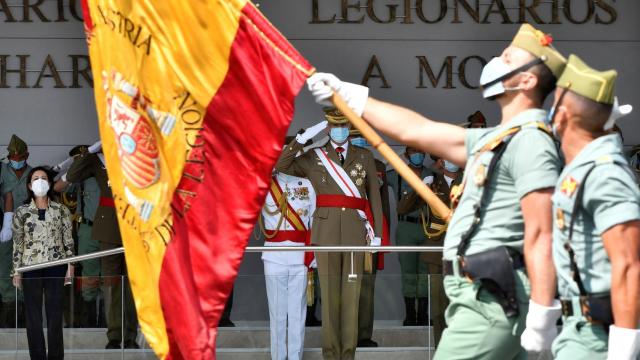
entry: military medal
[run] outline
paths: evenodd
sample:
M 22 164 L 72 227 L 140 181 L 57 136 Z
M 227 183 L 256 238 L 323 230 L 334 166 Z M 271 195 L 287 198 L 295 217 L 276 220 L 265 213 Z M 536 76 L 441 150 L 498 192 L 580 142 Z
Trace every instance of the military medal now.
M 563 210 L 561 208 L 557 208 L 556 211 L 556 225 L 561 231 L 564 230 L 565 225 L 564 214 Z
M 562 182 L 560 191 L 568 197 L 571 197 L 579 185 L 575 179 L 569 175 Z
M 486 178 L 486 168 L 483 164 L 479 164 L 477 168 L 474 177 L 474 181 L 475 185 L 479 187 L 484 185 Z
M 362 186 L 364 182 L 362 178 L 357 178 L 355 182 L 356 185 L 358 186 Z

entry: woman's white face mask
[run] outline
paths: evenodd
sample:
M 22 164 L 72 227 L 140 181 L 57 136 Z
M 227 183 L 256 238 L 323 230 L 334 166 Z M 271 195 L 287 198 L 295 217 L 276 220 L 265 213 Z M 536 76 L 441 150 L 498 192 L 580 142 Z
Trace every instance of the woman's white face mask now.
M 36 197 L 45 197 L 47 194 L 50 188 L 48 181 L 44 179 L 39 178 L 32 181 L 31 188 L 33 192 Z

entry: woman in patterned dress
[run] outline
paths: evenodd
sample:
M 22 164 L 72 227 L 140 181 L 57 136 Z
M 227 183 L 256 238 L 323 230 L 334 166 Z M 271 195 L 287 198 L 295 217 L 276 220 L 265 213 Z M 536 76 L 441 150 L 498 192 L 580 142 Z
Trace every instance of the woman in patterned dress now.
M 29 200 L 15 211 L 12 224 L 13 236 L 13 264 L 14 268 L 57 260 L 73 256 L 74 246 L 70 212 L 66 207 L 52 200 L 53 189 L 52 178 L 45 167 L 36 167 L 29 172 L 27 185 Z M 62 265 L 28 272 L 23 274 L 15 273 L 13 280 L 15 286 L 23 289 L 26 317 L 27 336 L 31 360 L 46 360 L 63 359 L 64 355 L 63 332 L 63 294 L 64 284 L 73 277 L 73 266 Z M 43 294 L 46 313 L 48 353 L 44 341 L 42 312 Z

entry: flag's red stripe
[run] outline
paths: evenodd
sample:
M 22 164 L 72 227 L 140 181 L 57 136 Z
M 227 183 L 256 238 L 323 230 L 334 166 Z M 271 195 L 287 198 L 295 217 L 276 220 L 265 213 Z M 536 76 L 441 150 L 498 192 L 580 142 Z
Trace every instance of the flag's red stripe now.
M 211 359 L 215 349 L 216 327 L 240 265 L 244 251 L 269 187 L 271 171 L 280 153 L 285 134 L 293 116 L 294 99 L 307 77 L 275 50 L 265 39 L 264 35 L 278 40 L 278 32 L 267 27 L 263 35 L 256 34 L 254 26 L 260 18 L 252 6 L 246 6 L 231 50 L 228 73 L 221 87 L 208 106 L 200 141 L 204 142 L 205 166 L 200 169 L 189 163 L 184 172 L 196 175 L 203 171 L 204 181 L 200 183 L 184 178 L 180 187 L 187 187 L 197 192 L 197 197 L 190 200 L 190 210 L 183 219 L 174 209 L 174 236 L 166 251 L 160 278 L 160 294 L 170 342 L 170 359 Z M 177 194 L 172 204 L 179 210 L 184 202 Z

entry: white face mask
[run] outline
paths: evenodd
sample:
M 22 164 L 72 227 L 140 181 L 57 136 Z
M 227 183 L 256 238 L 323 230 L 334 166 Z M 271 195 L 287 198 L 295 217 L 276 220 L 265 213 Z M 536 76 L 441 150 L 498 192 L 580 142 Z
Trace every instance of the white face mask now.
M 45 197 L 50 189 L 48 181 L 43 179 L 37 179 L 32 182 L 31 187 L 33 192 L 36 197 Z
M 614 96 L 614 102 L 611 114 L 607 121 L 604 125 L 604 130 L 609 130 L 613 128 L 616 122 L 616 120 L 629 114 L 632 112 L 633 108 L 631 105 L 619 105 L 618 98 Z
M 480 86 L 482 87 L 483 97 L 486 99 L 505 93 L 506 89 L 504 87 L 502 81 L 496 81 L 509 73 L 511 70 L 507 64 L 499 57 L 495 57 L 485 65 L 481 73 L 480 80 Z M 494 81 L 496 82 L 488 86 L 484 86 Z

